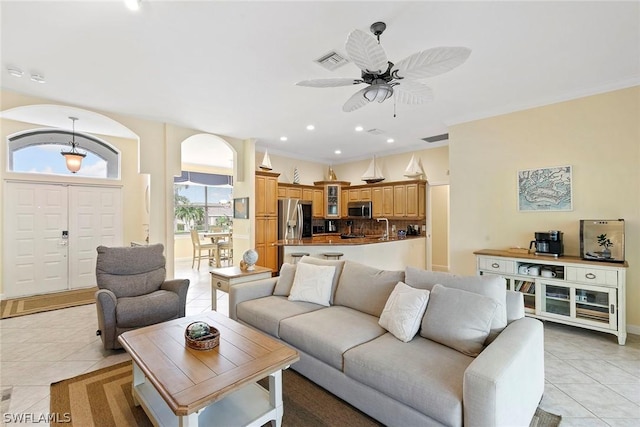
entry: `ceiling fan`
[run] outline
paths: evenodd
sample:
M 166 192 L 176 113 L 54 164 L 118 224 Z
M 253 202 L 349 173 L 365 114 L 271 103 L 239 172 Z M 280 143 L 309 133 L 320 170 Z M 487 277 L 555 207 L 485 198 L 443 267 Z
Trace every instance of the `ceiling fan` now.
M 366 83 L 367 87 L 357 92 L 347 100 L 343 107 L 343 111 L 350 112 L 362 107 L 370 102 L 376 101 L 380 103 L 394 95 L 397 102 L 413 105 L 426 103 L 433 99 L 432 89 L 415 79 L 425 78 L 435 76 L 449 71 L 465 62 L 471 52 L 470 48 L 462 47 L 439 47 L 425 50 L 413 54 L 395 64 L 389 61 L 383 48 L 380 44 L 380 37 L 386 28 L 386 24 L 382 22 L 376 22 L 370 26 L 370 30 L 374 37 L 357 28 L 348 35 L 345 47 L 348 56 L 362 71 L 360 79 L 342 78 L 337 78 L 306 80 L 295 83 L 300 86 L 323 88 L 330 87 L 339 87 Z

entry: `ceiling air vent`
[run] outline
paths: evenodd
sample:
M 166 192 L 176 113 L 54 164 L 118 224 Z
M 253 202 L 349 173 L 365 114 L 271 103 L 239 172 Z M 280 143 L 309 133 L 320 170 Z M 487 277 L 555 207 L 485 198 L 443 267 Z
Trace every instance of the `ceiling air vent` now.
M 437 135 L 429 137 L 422 138 L 422 140 L 429 143 L 433 143 L 441 141 L 448 140 L 448 133 L 444 133 L 446 134 Z
M 332 71 L 348 63 L 350 61 L 346 57 L 346 55 L 343 55 L 335 51 L 332 51 L 324 55 L 314 61 L 326 69 Z
M 379 135 L 384 134 L 384 131 L 379 129 L 374 128 L 366 131 L 368 133 L 372 135 Z

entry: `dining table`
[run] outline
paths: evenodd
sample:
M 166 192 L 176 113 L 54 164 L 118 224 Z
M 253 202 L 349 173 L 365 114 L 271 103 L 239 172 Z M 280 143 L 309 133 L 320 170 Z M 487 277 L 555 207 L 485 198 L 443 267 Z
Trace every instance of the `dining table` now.
M 231 235 L 231 230 L 224 231 L 213 231 L 202 234 L 205 239 L 209 238 L 216 246 L 215 251 L 216 268 L 221 268 L 220 243 L 226 241 L 230 241 Z

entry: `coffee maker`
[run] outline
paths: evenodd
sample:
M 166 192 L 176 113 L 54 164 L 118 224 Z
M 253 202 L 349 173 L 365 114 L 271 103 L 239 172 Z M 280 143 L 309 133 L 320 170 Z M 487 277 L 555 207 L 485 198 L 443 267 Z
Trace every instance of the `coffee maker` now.
M 535 232 L 535 240 L 532 240 L 529 248 L 535 247 L 535 255 L 543 255 L 557 257 L 562 256 L 564 251 L 562 232 L 555 230 L 551 230 L 547 232 Z

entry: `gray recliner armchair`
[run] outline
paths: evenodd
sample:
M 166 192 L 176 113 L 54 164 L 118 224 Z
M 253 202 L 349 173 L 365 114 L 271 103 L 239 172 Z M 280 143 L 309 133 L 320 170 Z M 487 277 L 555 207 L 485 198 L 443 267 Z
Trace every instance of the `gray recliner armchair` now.
M 117 338 L 121 334 L 126 331 L 178 318 L 185 316 L 186 299 L 189 283 L 188 279 L 166 280 L 165 258 L 163 254 L 164 247 L 161 243 L 147 246 L 127 247 L 111 247 L 99 246 L 97 250 L 96 277 L 99 290 L 95 293 L 99 327 L 97 334 L 101 336 L 105 350 L 122 348 Z

